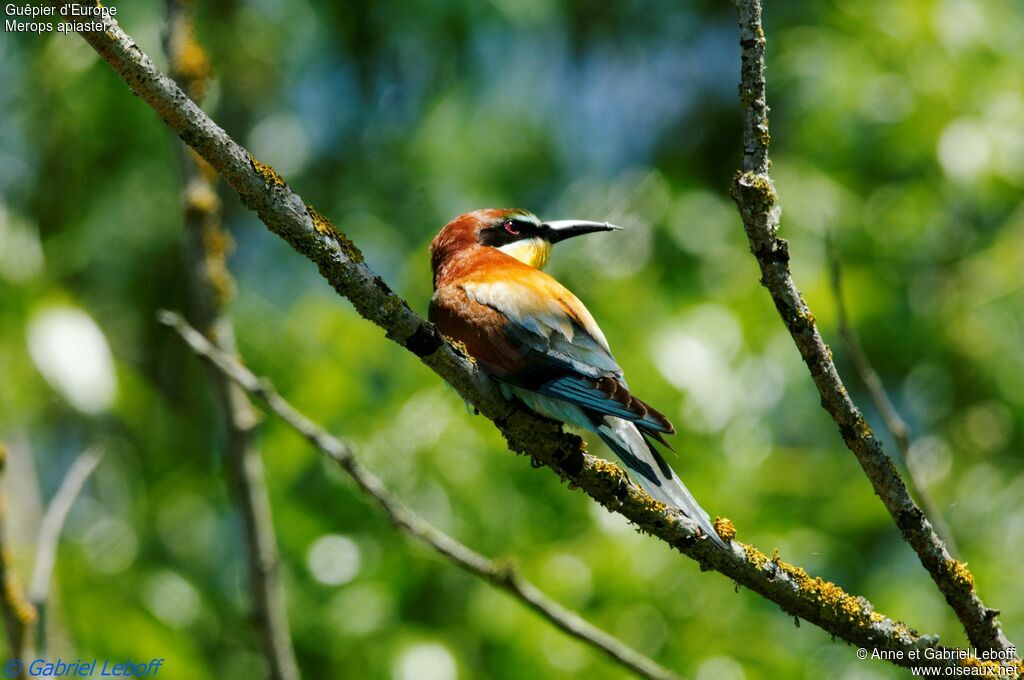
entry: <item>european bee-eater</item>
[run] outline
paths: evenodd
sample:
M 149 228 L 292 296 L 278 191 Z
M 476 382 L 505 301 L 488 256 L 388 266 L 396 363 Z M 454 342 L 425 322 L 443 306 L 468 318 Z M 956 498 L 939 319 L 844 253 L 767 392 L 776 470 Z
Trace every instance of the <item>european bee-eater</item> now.
M 580 299 L 543 271 L 553 244 L 578 235 L 620 229 L 607 223 L 573 220 L 542 222 L 528 211 L 488 209 L 462 215 L 445 226 L 431 244 L 434 289 L 429 315 L 446 337 L 461 344 L 478 365 L 497 381 L 505 397 L 515 398 L 544 416 L 597 433 L 632 472 L 651 497 L 683 512 L 714 542 L 726 548 L 707 516 L 650 440 L 667 445 L 662 435 L 676 432 L 667 417 L 632 395 L 599 327 Z

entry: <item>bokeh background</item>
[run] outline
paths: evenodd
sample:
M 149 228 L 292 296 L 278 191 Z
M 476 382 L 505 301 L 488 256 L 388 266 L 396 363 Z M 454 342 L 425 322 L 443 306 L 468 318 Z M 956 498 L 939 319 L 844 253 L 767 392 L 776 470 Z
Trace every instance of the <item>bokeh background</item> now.
M 954 618 L 896 529 L 825 412 L 759 278 L 727 187 L 739 162 L 738 53 L 734 13 L 727 2 L 536 0 L 356 0 L 344 3 L 256 0 L 198 3 L 198 32 L 216 71 L 206 110 L 359 244 L 370 264 L 423 314 L 431 292 L 427 244 L 449 218 L 475 208 L 523 206 L 547 218 L 608 219 L 629 231 L 575 240 L 556 249 L 550 270 L 580 295 L 600 322 L 636 393 L 666 412 L 678 425 L 676 467 L 711 514 L 732 517 L 743 539 L 869 598 L 879 610 L 951 645 L 966 644 Z M 22 575 L 31 567 L 41 510 L 77 453 L 98 443 L 108 454 L 71 512 L 60 548 L 54 586 L 54 648 L 67 657 L 169 658 L 161 678 L 257 678 L 266 671 L 249 620 L 239 516 L 226 488 L 215 407 L 202 367 L 153 317 L 157 308 L 187 308 L 176 140 L 78 36 L 2 34 L 0 50 L 0 438 L 11 450 L 5 479 L 13 555 Z M 851 319 L 912 433 L 915 459 L 989 605 L 1000 609 L 1010 640 L 1024 641 L 1024 469 L 1020 452 L 1024 437 L 1024 6 L 1011 0 L 769 3 L 765 15 L 774 166 L 795 273 L 859 405 L 880 425 L 839 339 L 824 244 L 832 231 L 844 266 Z M 426 518 L 488 555 L 512 557 L 550 595 L 667 665 L 692 678 L 902 677 L 902 670 L 856 659 L 853 649 L 675 553 L 504 449 L 501 435 L 408 353 L 389 342 L 225 190 L 225 222 L 238 245 L 229 263 L 239 291 L 231 309 L 243 357 L 308 414 L 355 444 L 363 461 Z M 260 428 L 296 653 L 305 676 L 411 679 L 621 677 L 622 671 L 523 608 L 396 533 L 319 455 L 279 422 L 268 418 Z M 117 2 L 121 25 L 162 65 L 163 2 Z

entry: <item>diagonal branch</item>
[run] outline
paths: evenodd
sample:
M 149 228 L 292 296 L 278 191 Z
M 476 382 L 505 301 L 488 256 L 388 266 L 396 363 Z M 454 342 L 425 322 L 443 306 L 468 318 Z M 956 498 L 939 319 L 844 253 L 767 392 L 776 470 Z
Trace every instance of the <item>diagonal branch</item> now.
M 292 643 L 280 573 L 280 562 L 263 462 L 254 440 L 254 431 L 259 419 L 246 395 L 220 372 L 211 370 L 209 376 L 218 406 L 224 439 L 225 473 L 242 518 L 248 575 L 254 617 L 262 642 L 262 649 L 271 677 L 280 680 L 294 680 L 300 676 Z M 221 208 L 215 185 L 217 175 L 209 165 L 186 146 L 180 144 L 178 156 L 182 174 L 188 293 L 198 325 L 220 349 L 230 354 L 236 353 L 233 325 L 226 311 L 234 287 L 226 262 L 232 239 L 221 223 Z M 165 45 L 172 76 L 196 101 L 201 100 L 208 86 L 210 68 L 207 55 L 194 36 L 194 0 L 167 0 L 167 31 Z
M 65 474 L 59 488 L 47 507 L 41 524 L 34 566 L 28 594 L 28 598 L 37 611 L 36 644 L 38 652 L 46 654 L 46 615 L 52 577 L 57 555 L 59 539 L 71 508 L 85 484 L 102 459 L 104 454 L 100 447 L 91 447 L 79 455 Z
M 563 432 L 561 426 L 504 399 L 492 381 L 439 336 L 438 330 L 415 313 L 365 263 L 359 250 L 343 233 L 308 205 L 267 165 L 251 157 L 155 66 L 141 48 L 109 17 L 102 18 L 103 31 L 79 33 L 145 103 L 224 178 L 247 207 L 256 212 L 268 228 L 317 265 L 323 277 L 367 319 L 385 331 L 388 338 L 412 352 L 499 428 L 511 449 L 545 465 L 611 511 L 617 512 L 650 534 L 698 562 L 702 569 L 714 570 L 779 605 L 786 613 L 800 617 L 837 637 L 856 645 L 904 654 L 890 661 L 908 666 L 907 651 L 938 646 L 935 637 L 921 637 L 903 625 L 873 611 L 871 604 L 778 559 L 770 559 L 749 544 L 725 552 L 701 537 L 695 524 L 682 514 L 650 499 L 616 466 L 587 453 L 580 437 Z M 957 664 L 950 657 L 928 661 L 930 665 L 952 666 Z M 64 6 L 75 0 L 52 0 Z
M 345 471 L 365 494 L 384 511 L 396 528 L 427 545 L 463 569 L 508 592 L 568 634 L 596 648 L 641 677 L 664 680 L 678 679 L 675 674 L 550 599 L 531 583 L 520 576 L 512 564 L 493 561 L 474 551 L 430 524 L 406 507 L 386 489 L 380 479 L 362 467 L 347 444 L 328 433 L 293 407 L 265 380 L 259 379 L 236 359 L 218 348 L 185 322 L 180 316 L 171 312 L 160 312 L 159 321 L 175 330 L 188 345 L 216 371 L 265 404 L 275 414 Z
M 738 7 L 742 54 L 740 96 L 743 113 L 743 165 L 734 182 L 733 195 L 741 214 L 752 252 L 759 263 L 762 283 L 769 292 L 804 361 L 808 366 L 824 407 L 838 426 L 846 444 L 856 456 L 878 495 L 961 622 L 972 644 L 980 649 L 1013 650 L 996 619 L 998 612 L 985 607 L 974 588 L 974 578 L 963 563 L 954 560 L 926 517 L 911 497 L 897 470 L 848 394 L 808 307 L 790 275 L 788 243 L 778 237 L 780 208 L 773 182 L 770 178 L 768 112 L 765 95 L 765 38 L 761 23 L 761 0 L 739 0 Z
M 927 486 L 920 480 L 913 460 L 908 426 L 894 406 L 887 393 L 879 375 L 872 365 L 858 335 L 850 323 L 842 288 L 842 268 L 832 236 L 827 234 L 826 249 L 830 264 L 831 284 L 836 305 L 838 330 L 848 350 L 855 372 L 865 386 L 872 402 L 879 413 L 886 428 L 893 438 L 900 452 L 907 477 L 909 490 L 920 500 L 925 512 L 946 544 L 951 554 L 956 554 L 958 550 L 951 531 Z

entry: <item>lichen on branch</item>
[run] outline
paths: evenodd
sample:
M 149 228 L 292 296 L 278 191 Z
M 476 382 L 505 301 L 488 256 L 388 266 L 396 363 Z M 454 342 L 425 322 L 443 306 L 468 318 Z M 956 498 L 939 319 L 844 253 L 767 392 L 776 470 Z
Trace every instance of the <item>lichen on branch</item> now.
M 907 627 L 886 617 L 872 614 L 866 603 L 854 618 L 845 607 L 822 606 L 821 594 L 802 586 L 799 578 L 754 549 L 752 554 L 740 545 L 724 551 L 701 536 L 694 522 L 675 510 L 655 502 L 614 465 L 589 454 L 578 436 L 564 432 L 559 423 L 545 419 L 505 399 L 491 380 L 442 338 L 435 326 L 418 315 L 361 258 L 357 259 L 332 235 L 321 234 L 305 202 L 282 180 L 277 183 L 265 168 L 256 168 L 252 157 L 163 74 L 133 40 L 109 17 L 103 31 L 80 34 L 140 97 L 235 190 L 243 204 L 258 214 L 267 227 L 314 263 L 329 284 L 350 301 L 362 316 L 384 330 L 387 338 L 408 349 L 500 429 L 510 449 L 552 469 L 559 476 L 609 510 L 621 514 L 637 527 L 698 562 L 702 569 L 713 570 L 773 602 L 789 614 L 802 618 L 838 638 L 859 646 L 905 652 L 925 646 L 938 647 L 935 637 L 911 638 L 901 632 Z M 951 667 L 957 662 L 940 659 L 929 664 Z M 908 663 L 905 653 L 894 663 Z
M 791 276 L 787 241 L 777 237 L 781 211 L 777 193 L 770 177 L 768 118 L 765 81 L 765 37 L 761 24 L 761 0 L 739 0 L 737 4 L 742 49 L 740 99 L 743 116 L 743 162 L 733 181 L 732 194 L 740 212 L 751 250 L 759 265 L 762 285 L 768 290 L 779 313 L 810 372 L 823 406 L 833 419 L 845 443 L 855 455 L 907 543 L 911 546 L 961 622 L 971 643 L 980 649 L 1008 652 L 1015 649 L 1002 632 L 995 610 L 986 608 L 974 589 L 974 579 L 964 564 L 955 561 L 925 515 L 911 497 L 900 474 L 847 392 L 833 361 L 832 354 L 818 330 L 814 317 Z

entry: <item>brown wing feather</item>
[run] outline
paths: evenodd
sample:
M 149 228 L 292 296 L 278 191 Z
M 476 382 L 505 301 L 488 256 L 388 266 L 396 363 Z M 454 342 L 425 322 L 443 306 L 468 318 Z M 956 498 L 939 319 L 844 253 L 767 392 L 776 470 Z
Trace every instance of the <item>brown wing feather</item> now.
M 498 311 L 470 300 L 463 289 L 458 286 L 446 286 L 436 292 L 431 301 L 429 317 L 436 324 L 443 335 L 454 342 L 462 344 L 469 355 L 491 373 L 500 376 L 508 375 L 521 369 L 527 358 L 527 349 L 513 342 L 502 331 L 508 319 Z

